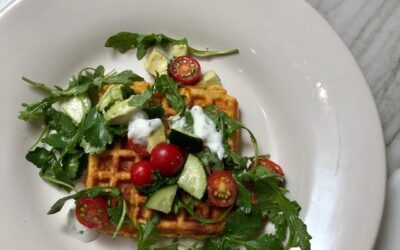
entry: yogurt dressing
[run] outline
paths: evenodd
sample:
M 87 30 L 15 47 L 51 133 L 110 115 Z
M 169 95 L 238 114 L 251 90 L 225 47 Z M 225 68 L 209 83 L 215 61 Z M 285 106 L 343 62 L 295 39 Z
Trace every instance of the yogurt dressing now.
M 93 241 L 97 239 L 100 233 L 94 229 L 90 229 L 79 223 L 80 222 L 76 219 L 75 212 L 75 207 L 76 206 L 72 205 L 67 214 L 67 232 L 74 236 L 76 238 L 83 242 L 88 242 Z
M 147 143 L 148 138 L 152 133 L 153 132 L 158 129 L 163 125 L 161 119 L 158 118 L 154 119 L 148 119 L 148 118 L 147 114 L 143 111 L 142 110 L 138 110 L 138 111 L 134 113 L 129 122 L 128 129 L 128 138 L 132 140 L 136 143 L 144 145 Z
M 193 106 L 190 112 L 193 118 L 194 123 L 193 126 L 193 131 L 195 135 L 202 139 L 204 144 L 213 152 L 215 152 L 220 160 L 224 157 L 224 148 L 222 144 L 222 133 L 216 130 L 216 126 L 212 120 L 205 114 L 200 106 Z

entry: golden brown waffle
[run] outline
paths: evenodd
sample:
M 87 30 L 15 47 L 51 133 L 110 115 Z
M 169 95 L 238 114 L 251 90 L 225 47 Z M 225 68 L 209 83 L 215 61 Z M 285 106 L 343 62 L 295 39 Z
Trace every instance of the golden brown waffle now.
M 128 214 L 134 225 L 138 222 L 146 223 L 155 213 L 160 214 L 160 222 L 157 227 L 161 235 L 170 237 L 183 236 L 197 238 L 203 238 L 211 235 L 215 235 L 222 232 L 225 221 L 223 220 L 213 224 L 203 224 L 195 220 L 182 208 L 177 214 L 165 214 L 143 207 L 147 197 L 136 190 L 130 179 L 130 166 L 142 158 L 127 147 L 126 143 L 122 142 L 118 142 L 110 149 L 100 154 L 89 156 L 88 167 L 85 183 L 86 188 L 97 186 L 107 186 L 118 187 L 123 193 L 128 205 Z M 228 95 L 225 89 L 218 86 L 206 87 L 185 87 L 180 89 L 181 94 L 185 95 L 187 103 L 189 107 L 196 105 L 202 106 L 209 105 L 215 105 L 232 117 L 238 118 L 238 111 L 237 102 L 235 98 Z M 207 201 L 196 201 L 194 204 L 195 212 L 208 219 L 218 219 L 226 209 L 212 206 Z M 175 112 L 161 95 L 154 97 L 155 101 L 161 103 L 165 110 L 167 116 L 175 115 Z M 120 234 L 126 236 L 132 236 L 136 234 L 135 225 L 123 227 Z M 148 86 L 146 83 L 136 83 L 132 86 L 137 93 L 143 92 Z M 113 233 L 115 229 L 111 224 L 99 230 L 105 233 Z M 231 144 L 235 149 L 238 144 L 237 137 L 231 138 Z

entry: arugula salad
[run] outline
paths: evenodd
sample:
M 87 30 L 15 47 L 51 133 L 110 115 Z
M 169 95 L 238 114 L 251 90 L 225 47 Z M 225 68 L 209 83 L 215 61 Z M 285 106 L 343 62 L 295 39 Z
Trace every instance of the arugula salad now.
M 191 47 L 186 38 L 177 39 L 161 34 L 142 34 L 127 32 L 120 32 L 108 38 L 105 45 L 122 53 L 135 48 L 137 60 L 145 59 L 145 67 L 154 80 L 143 92 L 136 92 L 132 86 L 135 82 L 144 82 L 143 78 L 130 70 L 119 72 L 112 70 L 108 71 L 102 66 L 84 68 L 71 78 L 66 88 L 52 86 L 23 77 L 23 81 L 47 95 L 42 100 L 32 104 L 22 104 L 23 109 L 18 117 L 26 122 L 43 123 L 43 130 L 37 141 L 26 154 L 26 159 L 39 169 L 39 175 L 43 180 L 72 193 L 58 201 L 49 209 L 48 214 L 58 213 L 69 199 L 75 201 L 75 215 L 78 222 L 87 228 L 100 229 L 106 225 L 111 225 L 115 228 L 113 237 L 116 238 L 124 226 L 133 225 L 136 229 L 136 241 L 138 250 L 159 249 L 218 249 L 223 250 L 244 248 L 249 250 L 264 249 L 289 249 L 297 247 L 303 250 L 309 250 L 311 237 L 304 222 L 299 217 L 300 207 L 298 203 L 289 199 L 284 184 L 284 172 L 279 165 L 270 160 L 268 155 L 260 154 L 256 137 L 244 124 L 212 105 L 188 107 L 185 98 L 179 91 L 184 86 L 202 86 L 206 88 L 215 85 L 222 85 L 215 71 L 202 72 L 199 60 L 203 57 L 225 56 L 239 53 L 237 49 L 223 51 L 201 50 Z M 186 210 L 193 219 L 205 225 L 225 220 L 222 232 L 188 245 L 175 238 L 167 246 L 155 247 L 159 233 L 157 227 L 161 217 L 156 213 L 145 223 L 133 223 L 128 215 L 127 201 L 119 187 L 99 186 L 78 190 L 76 184 L 86 171 L 89 156 L 102 153 L 124 138 L 128 138 L 128 147 L 143 159 L 130 166 L 131 183 L 142 193 L 149 196 L 145 206 L 163 214 L 175 213 L 181 209 Z M 232 146 L 231 138 L 241 130 L 250 137 L 253 148 L 252 156 L 241 156 Z M 226 210 L 218 220 L 207 219 L 195 211 L 193 205 L 196 199 Z M 168 118 L 161 104 L 153 101 L 153 96 L 161 94 L 177 114 Z M 177 190 L 186 194 L 189 198 L 185 201 L 176 196 Z M 266 223 L 271 224 L 273 229 L 263 234 Z M 169 124 L 170 128 L 164 131 L 163 124 Z

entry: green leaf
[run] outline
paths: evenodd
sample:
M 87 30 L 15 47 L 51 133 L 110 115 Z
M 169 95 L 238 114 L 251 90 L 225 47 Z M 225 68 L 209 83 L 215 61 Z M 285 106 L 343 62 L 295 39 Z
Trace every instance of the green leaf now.
M 137 33 L 125 32 L 120 32 L 108 38 L 105 44 L 105 47 L 111 47 L 117 49 L 122 53 L 124 53 L 128 50 L 136 47 L 137 45 L 137 39 L 139 35 Z
M 243 244 L 246 248 L 246 250 L 282 250 L 283 248 L 282 241 L 273 235 L 267 234 L 265 235 L 264 235 L 258 239 L 250 241 L 244 242 Z
M 131 96 L 128 105 L 129 103 L 129 106 L 137 107 L 141 107 L 147 102 L 150 100 L 151 100 L 152 94 L 152 93 L 151 89 L 147 88 L 142 94 L 138 94 Z
M 47 150 L 47 149 L 41 147 L 37 147 L 32 151 L 28 152 L 26 156 L 26 159 L 32 163 L 37 167 L 42 169 L 43 173 L 44 172 L 49 168 L 55 164 L 56 160 L 56 158 L 53 152 Z
M 18 118 L 23 120 L 26 121 L 35 121 L 39 119 L 44 114 L 45 114 L 48 109 L 51 108 L 52 104 L 56 103 L 56 102 L 61 100 L 61 98 L 53 96 L 45 98 L 41 101 L 33 104 L 29 104 L 23 103 L 22 106 L 26 109 L 22 111 L 21 111 L 18 117 Z
M 121 84 L 126 85 L 124 84 L 129 84 L 135 81 L 141 81 L 144 79 L 130 70 L 126 70 L 116 74 L 114 74 L 104 79 L 104 82 L 111 84 Z
M 70 137 L 76 133 L 77 129 L 77 128 L 72 119 L 66 114 L 62 112 L 56 111 L 55 109 L 51 108 L 47 110 L 45 117 L 45 123 L 47 127 L 51 130 L 54 130 L 61 134 L 61 135 Z
M 237 239 L 244 240 L 250 240 L 254 238 L 260 232 L 264 225 L 264 221 L 260 219 L 261 217 L 260 213 L 253 209 L 248 215 L 241 210 L 237 210 L 229 216 L 226 223 L 224 227 L 224 234 Z
M 181 114 L 185 111 L 186 107 L 186 105 L 185 100 L 183 96 L 179 94 L 178 89 L 178 85 L 174 82 L 172 78 L 165 74 L 166 75 L 161 75 L 156 76 L 155 81 L 153 88 L 155 93 L 159 92 L 163 94 L 166 98 L 168 102 L 177 113 L 177 114 Z
M 105 45 L 107 47 L 111 47 L 117 49 L 122 53 L 126 52 L 127 50 L 137 48 L 137 56 L 138 60 L 142 59 L 146 55 L 149 48 L 156 46 L 165 47 L 169 45 L 179 44 L 183 44 L 188 46 L 188 53 L 195 56 L 204 57 L 218 56 L 234 54 L 238 53 L 240 51 L 237 49 L 233 49 L 225 51 L 218 51 L 202 50 L 196 49 L 188 45 L 188 42 L 186 38 L 180 39 L 175 39 L 167 36 L 163 34 L 150 34 L 146 35 L 142 34 L 127 32 L 120 32 L 108 38 Z
M 238 196 L 236 201 L 236 205 L 245 213 L 247 214 L 251 212 L 252 205 L 251 202 L 251 195 L 250 191 L 242 184 L 243 183 L 237 182 L 238 190 Z
M 149 250 L 151 246 L 157 242 L 156 238 L 158 234 L 158 229 L 157 231 L 156 225 L 159 223 L 160 219 L 158 215 L 153 215 L 151 219 L 146 223 L 145 224 L 140 222 L 138 222 L 136 226 L 137 230 L 136 243 L 137 241 L 137 250 Z
M 99 196 L 109 196 L 116 197 L 122 199 L 121 193 L 117 188 L 104 186 L 98 186 L 94 187 L 82 190 L 74 194 L 64 197 L 60 199 L 55 202 L 47 213 L 48 214 L 54 214 L 60 211 L 64 205 L 66 201 L 70 200 L 71 199 L 77 200 L 84 197 L 91 197 L 91 198 Z
M 68 144 L 69 138 L 64 136 L 59 133 L 54 133 L 56 134 L 51 134 L 40 141 L 52 147 L 57 149 L 61 149 L 65 148 Z
M 102 114 L 97 111 L 96 108 L 92 108 L 88 113 L 82 125 L 84 133 L 83 139 L 93 147 L 100 148 L 104 149 L 107 145 L 111 144 L 113 140 L 113 136 L 108 129 L 108 126 Z
M 208 147 L 204 147 L 203 150 L 195 154 L 197 158 L 201 161 L 204 166 L 208 166 L 212 168 L 213 171 L 217 171 L 222 170 L 224 169 L 224 165 L 222 161 L 218 158 L 218 156 L 215 152 L 211 152 L 211 151 Z
M 179 248 L 179 242 L 177 238 L 176 238 L 167 246 L 154 248 L 153 250 L 178 250 Z

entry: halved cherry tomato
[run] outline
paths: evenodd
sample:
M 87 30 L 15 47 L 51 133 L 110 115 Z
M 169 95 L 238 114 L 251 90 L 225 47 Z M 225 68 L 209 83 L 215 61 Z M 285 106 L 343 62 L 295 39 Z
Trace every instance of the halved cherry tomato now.
M 152 177 L 152 167 L 150 163 L 151 162 L 146 160 L 142 160 L 138 162 L 133 164 L 131 168 L 131 180 L 134 185 L 138 186 L 149 185 L 153 184 L 154 181 Z
M 232 205 L 236 201 L 237 195 L 237 185 L 230 171 L 217 171 L 208 176 L 207 192 L 209 200 L 216 206 L 221 207 L 227 207 Z
M 184 158 L 181 150 L 176 146 L 172 144 L 169 144 L 165 142 L 161 142 L 154 147 L 151 152 L 150 157 L 150 162 L 154 170 L 158 170 L 163 176 L 172 176 L 179 172 L 182 168 L 184 163 Z
M 147 153 L 146 145 L 138 144 L 139 143 L 134 143 L 131 138 L 127 138 L 127 140 L 128 148 L 132 150 L 136 153 L 143 158 L 148 158 L 150 155 L 148 151 Z
M 201 68 L 199 62 L 195 59 L 191 57 L 187 56 L 181 56 L 176 58 L 170 63 L 169 68 L 169 73 L 174 80 L 179 82 L 185 85 L 191 85 L 199 81 L 201 77 Z
M 77 220 L 83 225 L 89 228 L 100 228 L 107 224 L 108 224 L 108 218 L 107 207 L 105 199 L 101 197 L 96 197 L 92 198 L 88 197 L 77 199 L 75 212 Z
M 261 157 L 259 158 L 258 159 L 258 163 L 264 166 L 273 171 L 277 174 L 281 176 L 284 175 L 282 168 L 277 164 L 274 162 L 270 160 L 265 157 Z

